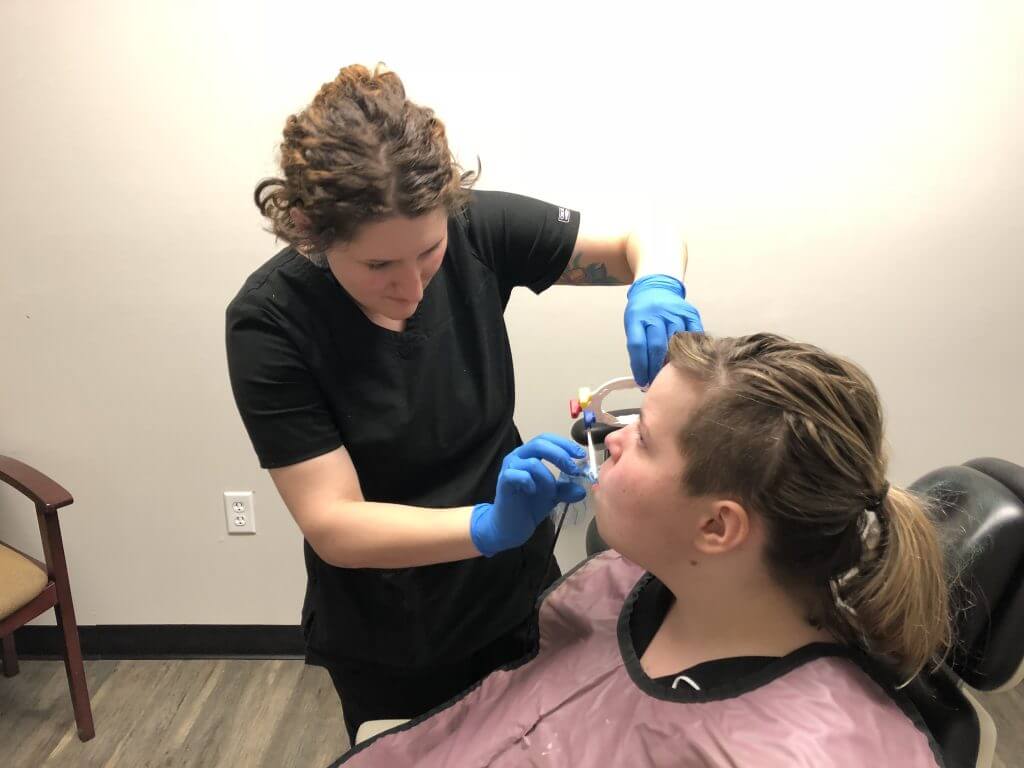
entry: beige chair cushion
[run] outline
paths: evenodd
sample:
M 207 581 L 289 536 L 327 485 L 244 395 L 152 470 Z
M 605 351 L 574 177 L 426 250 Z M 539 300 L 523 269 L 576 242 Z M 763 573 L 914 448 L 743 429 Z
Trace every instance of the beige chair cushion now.
M 4 619 L 29 602 L 41 593 L 48 582 L 47 574 L 33 562 L 11 548 L 0 543 L 0 620 Z

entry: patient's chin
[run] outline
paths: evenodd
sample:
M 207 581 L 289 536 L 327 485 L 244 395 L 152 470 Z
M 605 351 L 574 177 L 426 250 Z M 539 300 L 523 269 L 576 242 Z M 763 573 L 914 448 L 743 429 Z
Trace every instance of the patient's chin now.
M 597 531 L 601 539 L 609 548 L 617 551 L 621 554 L 625 554 L 622 550 L 620 540 L 623 538 L 608 521 L 602 519 L 601 514 L 595 513 L 595 522 Z

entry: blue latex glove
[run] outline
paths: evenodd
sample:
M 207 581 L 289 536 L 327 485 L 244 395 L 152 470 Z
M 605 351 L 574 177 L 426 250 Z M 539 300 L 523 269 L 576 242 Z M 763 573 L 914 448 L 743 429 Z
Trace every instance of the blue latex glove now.
M 494 503 L 478 504 L 472 511 L 470 529 L 473 544 L 483 555 L 490 557 L 499 552 L 524 544 L 557 503 L 581 501 L 586 491 L 578 485 L 567 480 L 557 480 L 541 460 L 547 460 L 568 474 L 578 475 L 580 471 L 573 459 L 585 457 L 586 451 L 573 441 L 553 434 L 542 434 L 513 450 L 504 458 L 498 478 Z
M 684 285 L 678 279 L 662 274 L 654 274 L 641 278 L 633 283 L 627 294 L 627 304 L 624 317 L 628 353 L 633 376 L 637 384 L 642 387 L 649 386 L 662 366 L 666 357 L 668 341 L 677 331 L 704 331 L 698 309 L 685 300 L 686 293 Z

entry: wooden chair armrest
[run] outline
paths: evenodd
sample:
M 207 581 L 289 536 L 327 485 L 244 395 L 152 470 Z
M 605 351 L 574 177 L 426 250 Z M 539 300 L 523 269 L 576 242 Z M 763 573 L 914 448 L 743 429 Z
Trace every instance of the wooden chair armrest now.
M 46 513 L 54 513 L 60 508 L 72 504 L 74 499 L 67 490 L 47 476 L 30 466 L 10 457 L 0 455 L 0 480 L 13 487 L 32 500 L 40 510 Z

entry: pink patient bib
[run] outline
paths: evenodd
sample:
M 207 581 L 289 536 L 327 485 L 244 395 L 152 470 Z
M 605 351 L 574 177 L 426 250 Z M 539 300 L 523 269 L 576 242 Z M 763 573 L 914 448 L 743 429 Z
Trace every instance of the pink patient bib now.
M 551 588 L 539 603 L 540 649 L 515 667 L 496 670 L 476 686 L 433 712 L 357 746 L 334 764 L 348 768 L 415 766 L 419 768 L 521 768 L 525 766 L 572 768 L 703 766 L 778 768 L 933 768 L 940 764 L 928 733 L 916 725 L 889 691 L 855 661 L 855 656 L 839 651 L 789 655 L 787 664 L 771 666 L 740 681 L 729 691 L 691 692 L 684 702 L 643 675 L 629 633 L 629 615 L 647 577 L 642 569 L 611 550 L 592 557 Z

